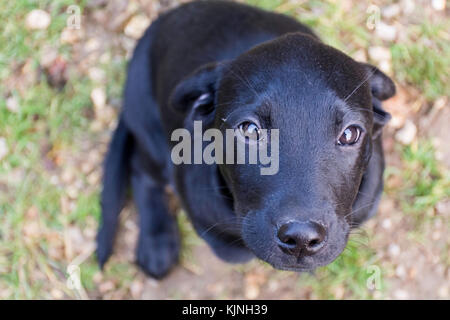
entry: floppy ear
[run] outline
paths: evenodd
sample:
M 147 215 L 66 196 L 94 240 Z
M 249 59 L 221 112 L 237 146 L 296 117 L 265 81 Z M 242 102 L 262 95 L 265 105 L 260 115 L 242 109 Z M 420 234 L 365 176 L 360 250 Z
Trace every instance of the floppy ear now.
M 372 95 L 372 101 L 374 116 L 373 122 L 372 137 L 373 139 L 377 138 L 380 134 L 384 125 L 388 122 L 391 118 L 390 114 L 383 110 L 381 106 L 381 101 L 389 98 L 395 95 L 395 91 L 396 91 L 394 82 L 390 78 L 377 68 L 375 66 L 368 64 L 363 64 L 367 71 L 368 76 L 370 76 L 369 81 L 370 86 Z
M 197 69 L 178 84 L 173 91 L 169 99 L 169 105 L 175 110 L 186 115 L 186 118 L 192 118 L 192 120 L 199 120 L 213 113 L 218 83 L 220 79 L 223 67 L 223 63 L 209 63 Z
M 362 65 L 364 65 L 367 71 L 368 75 L 370 75 L 369 81 L 371 89 L 372 95 L 376 98 L 382 101 L 387 99 L 395 95 L 396 90 L 394 82 L 385 74 L 376 67 L 367 63 Z
M 391 119 L 391 115 L 387 112 L 382 109 L 381 105 L 381 101 L 374 97 L 372 98 L 373 114 L 373 123 L 372 134 L 372 138 L 375 139 L 380 135 L 385 124 Z

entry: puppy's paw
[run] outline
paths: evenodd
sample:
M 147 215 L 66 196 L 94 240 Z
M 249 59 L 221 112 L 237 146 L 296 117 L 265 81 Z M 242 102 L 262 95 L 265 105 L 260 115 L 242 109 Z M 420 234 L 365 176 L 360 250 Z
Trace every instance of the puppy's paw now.
M 175 229 L 169 232 L 164 232 L 156 234 L 152 234 L 140 235 L 138 243 L 137 254 L 137 264 L 150 276 L 157 279 L 160 279 L 164 277 L 178 261 L 179 256 L 180 244 L 178 230 Z

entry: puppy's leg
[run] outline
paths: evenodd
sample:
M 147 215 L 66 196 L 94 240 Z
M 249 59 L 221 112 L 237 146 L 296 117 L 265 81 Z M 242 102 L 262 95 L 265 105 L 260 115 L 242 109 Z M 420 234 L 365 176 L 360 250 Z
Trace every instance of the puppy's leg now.
M 164 190 L 164 185 L 153 179 L 142 164 L 142 155 L 136 154 L 132 161 L 132 181 L 133 194 L 139 215 L 139 222 L 140 230 L 137 248 L 137 263 L 146 273 L 155 278 L 160 278 L 164 277 L 178 260 L 180 247 L 180 241 L 176 218 L 169 213 L 166 196 Z

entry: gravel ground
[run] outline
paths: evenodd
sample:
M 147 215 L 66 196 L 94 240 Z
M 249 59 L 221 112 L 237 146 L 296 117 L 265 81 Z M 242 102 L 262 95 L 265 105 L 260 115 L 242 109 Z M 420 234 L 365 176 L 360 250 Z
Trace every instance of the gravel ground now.
M 126 64 L 137 40 L 148 25 L 162 12 L 185 1 L 119 0 L 115 1 L 93 0 L 82 2 L 81 29 L 70 29 L 65 26 L 70 1 L 9 7 L 12 17 L 2 34 L 6 36 L 11 25 L 24 30 L 24 40 L 16 39 L 14 47 L 19 51 L 19 41 L 24 47 L 17 54 L 8 46 L 0 50 L 0 65 L 6 67 L 0 78 L 2 82 L 0 112 L 0 162 L 0 222 L 0 298 L 180 299 L 341 299 L 345 298 L 406 299 L 450 299 L 449 221 L 450 215 L 450 147 L 448 143 L 450 114 L 448 83 L 449 58 L 449 11 L 444 1 L 375 1 L 372 6 L 358 1 L 326 2 L 318 5 L 308 1 L 246 1 L 268 8 L 294 15 L 314 27 L 326 42 L 336 46 L 359 60 L 369 61 L 379 66 L 396 80 L 399 94 L 385 103 L 385 109 L 394 116 L 383 134 L 387 163 L 385 191 L 378 214 L 353 236 L 353 243 L 339 261 L 310 275 L 277 271 L 257 260 L 241 266 L 221 262 L 194 233 L 180 208 L 175 207 L 184 237 L 181 263 L 166 279 L 159 281 L 148 278 L 134 266 L 134 246 L 137 234 L 136 215 L 132 203 L 124 210 L 116 251 L 103 273 L 98 270 L 94 257 L 94 241 L 99 213 L 98 199 L 102 161 L 121 103 L 121 96 Z M 74 291 L 68 280 L 79 271 L 83 288 Z M 374 31 L 367 25 L 373 12 L 381 17 Z M 65 100 L 72 105 L 81 105 L 79 109 L 65 108 Z M 23 114 L 31 124 L 22 130 Z M 59 22 L 55 10 L 66 16 Z M 38 110 L 40 103 L 44 104 L 42 113 Z M 80 269 L 69 269 L 75 263 Z

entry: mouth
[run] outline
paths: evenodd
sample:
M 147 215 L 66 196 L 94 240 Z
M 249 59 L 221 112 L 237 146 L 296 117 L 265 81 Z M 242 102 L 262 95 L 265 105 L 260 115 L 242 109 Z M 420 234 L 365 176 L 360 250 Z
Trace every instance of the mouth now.
M 265 261 L 270 264 L 276 269 L 285 271 L 304 272 L 314 272 L 318 268 L 326 266 L 330 264 L 339 257 L 342 252 L 337 252 L 337 253 L 323 261 L 316 261 L 313 259 L 307 262 L 302 258 L 297 259 L 294 263 L 280 263 L 279 261 L 275 262 Z
M 273 268 L 283 271 L 289 271 L 303 273 L 314 273 L 317 268 L 321 266 L 308 268 L 306 267 L 301 267 L 294 265 L 286 265 L 280 266 L 272 265 Z

